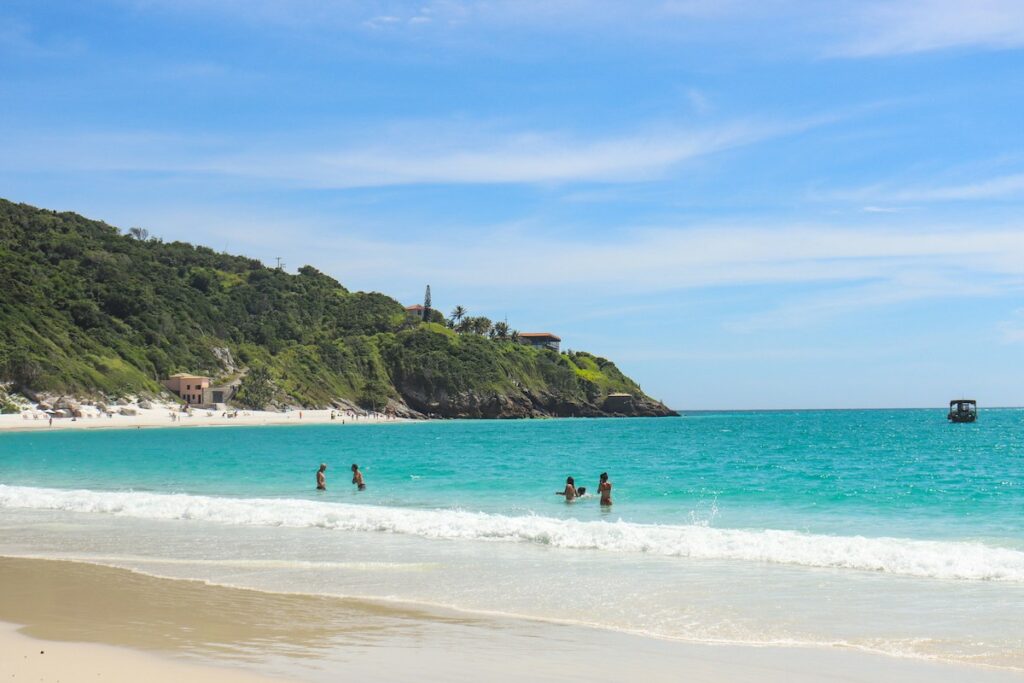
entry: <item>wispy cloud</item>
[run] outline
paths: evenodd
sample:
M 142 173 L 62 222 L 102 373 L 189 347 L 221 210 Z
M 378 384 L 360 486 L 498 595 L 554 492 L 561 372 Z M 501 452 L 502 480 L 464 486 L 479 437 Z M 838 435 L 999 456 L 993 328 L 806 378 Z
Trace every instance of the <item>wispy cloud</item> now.
M 818 199 L 835 200 L 870 201 L 904 203 L 962 202 L 996 200 L 1017 200 L 1024 199 L 1024 173 L 1015 173 L 957 183 L 940 183 L 897 186 L 893 184 L 878 184 L 849 190 L 821 193 Z M 862 208 L 866 212 L 891 212 L 899 210 L 888 206 L 870 205 Z
M 1024 224 L 981 230 L 955 225 L 937 227 L 856 229 L 819 225 L 793 226 L 749 226 L 709 225 L 617 230 L 614 234 L 583 240 L 560 237 L 550 226 L 523 224 L 475 228 L 471 235 L 455 241 L 404 237 L 392 240 L 373 236 L 350 225 L 338 226 L 328 220 L 283 228 L 280 221 L 260 231 L 261 217 L 230 214 L 229 219 L 176 215 L 171 223 L 191 225 L 191 229 L 221 234 L 232 225 L 239 226 L 235 239 L 258 236 L 260 252 L 284 248 L 292 260 L 305 257 L 297 245 L 317 243 L 315 266 L 365 285 L 402 279 L 412 282 L 435 282 L 458 288 L 477 287 L 500 290 L 561 287 L 573 291 L 635 293 L 669 292 L 693 288 L 805 284 L 829 286 L 829 290 L 799 301 L 803 309 L 840 310 L 939 296 L 987 296 L 1015 291 L 1024 284 Z M 136 221 L 160 232 L 158 224 Z
M 849 23 L 853 33 L 842 39 L 833 52 L 836 56 L 863 57 L 914 53 L 954 48 L 969 47 L 991 49 L 1018 48 L 1024 46 L 1024 4 L 1016 0 L 892 0 L 883 2 L 873 1 L 854 4 Z
M 1004 49 L 1024 46 L 1024 4 L 1014 0 L 837 0 L 816 12 L 809 11 L 807 3 L 796 0 L 636 0 L 626 3 L 615 0 L 425 0 L 413 3 L 397 3 L 384 0 L 337 0 L 326 2 L 318 0 L 120 0 L 140 11 L 186 12 L 227 16 L 238 20 L 302 30 L 363 30 L 377 36 L 423 35 L 422 29 L 429 27 L 439 36 L 461 31 L 471 34 L 480 31 L 517 29 L 569 35 L 601 32 L 611 37 L 640 34 L 672 42 L 705 40 L 710 32 L 717 39 L 788 50 L 801 49 L 833 56 L 854 58 L 915 53 L 954 48 Z
M 804 130 L 818 121 L 788 123 L 732 123 L 693 129 L 654 125 L 641 132 L 586 138 L 565 134 L 541 132 L 505 132 L 470 123 L 404 124 L 362 131 L 358 139 L 379 142 L 345 141 L 331 144 L 312 132 L 299 139 L 256 145 L 224 136 L 199 136 L 194 139 L 151 133 L 82 134 L 69 136 L 62 142 L 59 135 L 11 135 L 6 148 L 9 152 L 0 167 L 7 171 L 46 170 L 145 171 L 254 179 L 314 188 L 348 188 L 422 184 L 506 184 L 643 181 L 661 177 L 675 166 L 703 156 Z
M 736 124 L 698 130 L 661 129 L 635 134 L 588 139 L 556 134 L 527 132 L 473 139 L 425 133 L 407 139 L 366 146 L 356 146 L 329 152 L 273 155 L 209 161 L 208 170 L 230 174 L 275 177 L 321 187 L 358 187 L 434 183 L 441 184 L 607 182 L 647 180 L 659 177 L 676 165 L 695 158 L 786 133 L 787 126 Z

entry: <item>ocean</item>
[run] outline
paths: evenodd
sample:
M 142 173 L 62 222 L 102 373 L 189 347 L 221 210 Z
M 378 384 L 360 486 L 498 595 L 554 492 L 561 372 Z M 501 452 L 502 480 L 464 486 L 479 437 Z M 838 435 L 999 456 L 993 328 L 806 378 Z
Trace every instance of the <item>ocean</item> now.
M 12 433 L 0 435 L 0 555 L 71 559 L 261 590 L 341 596 L 577 624 L 686 641 L 854 648 L 900 656 L 1024 669 L 1024 409 L 988 409 L 972 424 L 948 424 L 943 410 L 795 411 L 690 413 L 678 418 L 497 421 Z M 603 509 L 592 494 L 568 505 L 559 495 L 568 475 L 594 495 L 601 471 L 611 475 L 614 505 Z M 350 482 L 350 464 L 359 463 L 368 487 L 360 493 Z M 320 462 L 328 463 L 326 491 L 315 491 L 315 472 Z

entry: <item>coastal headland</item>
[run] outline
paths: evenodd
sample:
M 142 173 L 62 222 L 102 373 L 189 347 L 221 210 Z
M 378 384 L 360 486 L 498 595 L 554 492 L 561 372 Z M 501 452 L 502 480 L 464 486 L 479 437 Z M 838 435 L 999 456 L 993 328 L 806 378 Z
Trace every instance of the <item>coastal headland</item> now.
M 455 305 L 450 315 L 431 308 L 429 289 L 423 305 L 406 306 L 381 293 L 352 292 L 310 265 L 292 274 L 251 259 L 181 242 L 165 242 L 136 228 L 126 233 L 99 221 L 0 200 L 0 292 L 0 413 L 23 413 L 67 398 L 107 408 L 129 396 L 153 402 L 172 399 L 189 406 L 214 406 L 216 413 L 238 408 L 251 410 L 328 409 L 387 414 L 396 417 L 483 418 L 669 416 L 676 413 L 650 397 L 608 359 L 582 351 L 563 350 L 557 334 L 524 332 Z M 57 418 L 76 415 L 57 410 Z

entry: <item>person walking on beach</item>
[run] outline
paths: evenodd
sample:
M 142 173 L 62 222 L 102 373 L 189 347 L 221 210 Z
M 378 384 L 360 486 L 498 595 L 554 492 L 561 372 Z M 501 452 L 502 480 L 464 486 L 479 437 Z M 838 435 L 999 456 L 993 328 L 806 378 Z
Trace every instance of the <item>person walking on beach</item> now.
M 566 481 L 566 485 L 564 491 L 560 492 L 556 492 L 556 495 L 561 495 L 565 497 L 566 502 L 570 502 L 576 499 L 578 495 L 576 488 L 574 485 L 574 481 L 573 477 L 569 476 Z
M 365 489 L 365 485 L 362 474 L 359 470 L 358 464 L 352 464 L 351 469 L 353 473 L 352 483 L 357 486 L 357 490 L 361 491 Z
M 600 496 L 600 506 L 611 506 L 612 502 L 611 493 L 612 489 L 612 485 L 606 472 L 605 472 L 600 475 L 600 481 L 598 489 Z
M 325 472 L 327 468 L 327 464 L 321 464 L 316 474 L 317 490 L 326 490 L 326 479 Z

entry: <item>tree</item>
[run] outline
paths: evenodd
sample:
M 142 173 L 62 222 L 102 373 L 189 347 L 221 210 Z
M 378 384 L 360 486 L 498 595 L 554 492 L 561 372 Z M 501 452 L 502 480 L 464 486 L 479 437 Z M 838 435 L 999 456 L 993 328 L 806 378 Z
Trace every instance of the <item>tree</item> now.
M 364 407 L 376 412 L 380 412 L 387 406 L 389 389 L 388 385 L 378 378 L 370 378 L 364 385 L 362 393 L 360 397 L 360 404 Z
M 508 340 L 510 330 L 508 323 L 504 321 L 499 321 L 493 325 L 491 332 L 493 337 L 502 340 Z
M 42 372 L 42 368 L 38 362 L 24 351 L 15 351 L 5 361 L 0 379 L 11 381 L 17 389 L 22 390 L 37 388 Z
M 485 336 L 490 332 L 492 325 L 492 321 L 488 318 L 484 316 L 478 316 L 465 319 L 470 323 L 470 328 L 473 333 L 478 335 Z
M 139 227 L 131 227 L 128 232 L 129 236 L 139 241 L 144 241 L 148 239 L 149 233 L 147 229 Z
M 261 364 L 250 368 L 240 385 L 236 401 L 249 408 L 263 410 L 273 397 L 275 390 L 269 370 Z
M 450 319 L 453 327 L 457 325 L 467 314 L 467 310 L 461 305 L 457 305 L 453 310 L 450 315 Z
M 426 287 L 424 302 L 423 307 L 423 321 L 430 321 L 430 315 L 432 306 L 431 297 L 431 291 L 429 283 Z
M 517 330 L 511 330 L 509 337 L 510 341 L 515 342 L 519 342 L 519 336 L 520 338 L 519 331 Z

